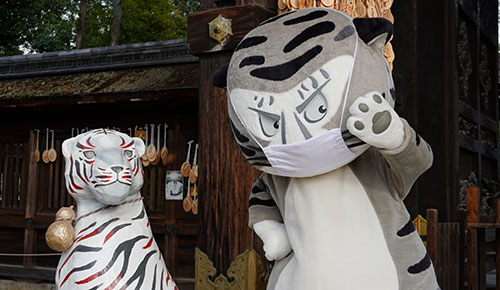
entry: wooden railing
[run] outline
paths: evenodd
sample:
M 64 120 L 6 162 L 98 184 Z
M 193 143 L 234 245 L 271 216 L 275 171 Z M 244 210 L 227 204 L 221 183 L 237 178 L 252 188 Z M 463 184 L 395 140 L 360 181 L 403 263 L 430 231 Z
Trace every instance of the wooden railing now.
M 496 200 L 496 216 L 479 216 L 479 209 L 480 192 L 478 187 L 469 187 L 467 190 L 467 216 L 466 220 L 467 224 L 467 274 L 468 290 L 488 289 L 486 288 L 493 285 L 487 285 L 487 276 L 490 269 L 487 268 L 487 263 L 490 262 L 496 266 L 495 288 L 500 290 L 500 275 L 497 274 L 500 269 L 500 200 Z M 495 240 L 494 242 L 487 240 L 487 230 L 494 231 Z

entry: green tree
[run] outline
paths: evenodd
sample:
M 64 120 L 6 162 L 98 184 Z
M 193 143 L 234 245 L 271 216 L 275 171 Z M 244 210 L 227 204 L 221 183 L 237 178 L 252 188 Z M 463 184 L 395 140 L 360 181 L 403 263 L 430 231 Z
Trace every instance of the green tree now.
M 120 36 L 119 44 L 126 44 L 182 38 L 186 37 L 187 21 L 187 15 L 197 10 L 200 2 L 196 0 L 122 0 L 122 10 Z M 89 47 L 108 46 L 111 42 L 111 26 L 113 17 L 112 0 L 88 0 L 87 5 L 87 18 L 85 26 L 85 31 L 83 47 Z
M 187 19 L 187 14 L 194 9 L 186 5 L 189 1 L 180 1 L 176 2 L 167 0 L 123 0 L 122 21 L 120 43 L 123 44 L 166 40 L 186 37 Z
M 24 47 L 27 51 L 38 53 L 73 49 L 76 45 L 77 28 L 79 17 L 80 0 L 1 0 L 0 5 L 0 56 L 22 54 L 20 47 Z M 186 37 L 187 15 L 197 10 L 200 0 L 122 0 L 122 17 L 120 31 L 120 44 L 126 44 L 153 41 L 159 41 Z M 113 16 L 113 9 L 112 0 L 87 0 L 85 28 L 82 46 L 83 48 L 107 46 L 111 44 L 111 27 Z
M 23 0 L 5 0 L 0 3 L 0 55 L 13 55 L 23 53 L 18 47 L 22 46 L 30 52 L 47 52 L 71 49 L 74 41 L 75 17 L 75 4 L 73 0 L 39 0 L 35 1 Z
M 27 44 L 26 47 L 32 52 L 46 52 L 68 50 L 74 47 L 77 11 L 77 3 L 72 0 L 38 0 L 36 1 L 30 1 L 30 7 L 31 13 L 26 19 L 25 40 Z
M 28 13 L 26 4 L 28 3 L 24 0 L 6 0 L 0 2 L 0 56 L 5 56 L 21 54 L 23 53 L 18 47 L 24 43 L 24 41 L 22 34 L 26 26 L 24 19 Z
M 101 47 L 110 45 L 111 41 L 111 26 L 113 13 L 112 6 L 112 0 L 87 0 L 87 8 L 85 28 L 85 32 L 83 36 L 83 48 L 96 47 Z

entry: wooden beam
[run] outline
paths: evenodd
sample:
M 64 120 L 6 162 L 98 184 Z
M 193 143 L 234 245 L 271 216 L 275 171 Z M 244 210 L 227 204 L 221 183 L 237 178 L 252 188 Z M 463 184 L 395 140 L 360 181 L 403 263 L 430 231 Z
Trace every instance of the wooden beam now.
M 197 103 L 198 91 L 198 87 L 181 87 L 183 88 L 178 88 L 162 90 L 146 91 L 121 92 L 117 93 L 104 93 L 75 96 L 49 97 L 39 97 L 28 99 L 23 101 L 13 100 L 0 100 L 0 108 L 36 107 L 45 106 L 70 105 L 75 104 L 97 104 L 137 102 L 163 101 L 167 101 L 176 106 L 193 106 L 193 103 Z

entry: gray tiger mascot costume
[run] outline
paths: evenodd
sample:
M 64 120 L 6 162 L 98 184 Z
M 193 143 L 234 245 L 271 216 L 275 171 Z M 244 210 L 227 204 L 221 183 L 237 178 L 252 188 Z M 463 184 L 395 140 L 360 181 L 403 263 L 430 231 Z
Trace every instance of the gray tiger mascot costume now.
M 251 164 L 264 172 L 253 186 L 249 203 L 249 224 L 263 241 L 267 260 L 275 261 L 267 290 L 397 290 L 434 290 L 439 288 L 431 261 L 404 205 L 403 201 L 416 179 L 431 166 L 433 158 L 431 148 L 394 110 L 395 91 L 391 75 L 382 52 L 383 47 L 392 34 L 392 23 L 380 18 L 352 18 L 336 10 L 320 8 L 306 8 L 271 18 L 247 34 L 237 47 L 229 64 L 214 73 L 213 81 L 216 86 L 227 87 L 230 123 L 240 149 Z

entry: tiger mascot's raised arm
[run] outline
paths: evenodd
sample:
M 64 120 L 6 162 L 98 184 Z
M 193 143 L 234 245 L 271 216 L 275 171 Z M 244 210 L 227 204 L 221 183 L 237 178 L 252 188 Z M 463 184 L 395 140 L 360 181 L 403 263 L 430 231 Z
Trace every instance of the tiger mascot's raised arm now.
M 149 290 L 153 289 L 178 290 L 164 263 L 164 260 L 154 239 L 149 221 L 142 202 L 140 190 L 143 184 L 143 170 L 139 159 L 146 149 L 142 140 L 113 130 L 97 129 L 79 135 L 63 142 L 62 149 L 66 164 L 65 175 L 67 188 L 77 204 L 77 212 L 74 226 L 76 236 L 74 244 L 62 254 L 56 272 L 56 289 L 93 289 L 138 289 Z
M 439 288 L 431 261 L 405 207 L 403 200 L 418 177 L 431 166 L 433 158 L 431 148 L 394 110 L 395 92 L 393 81 L 381 50 L 392 34 L 392 23 L 382 18 L 354 19 L 336 10 L 324 8 L 305 8 L 271 18 L 247 34 L 236 48 L 229 64 L 214 72 L 214 85 L 227 88 L 230 123 L 238 145 L 246 158 L 252 165 L 264 172 L 252 188 L 249 204 L 249 224 L 263 241 L 266 258 L 275 261 L 267 290 L 435 290 Z

